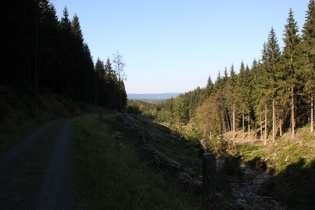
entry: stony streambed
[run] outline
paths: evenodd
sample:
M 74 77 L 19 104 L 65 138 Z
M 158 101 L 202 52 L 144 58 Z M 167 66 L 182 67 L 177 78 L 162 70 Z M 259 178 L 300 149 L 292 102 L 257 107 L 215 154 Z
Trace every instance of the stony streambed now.
M 285 205 L 271 197 L 262 195 L 259 194 L 259 189 L 264 182 L 268 180 L 270 176 L 267 172 L 246 166 L 242 166 L 241 168 L 244 174 L 242 178 L 232 177 L 229 179 L 231 183 L 231 187 L 233 195 L 236 199 L 236 204 L 239 209 L 250 210 L 284 210 L 288 208 Z

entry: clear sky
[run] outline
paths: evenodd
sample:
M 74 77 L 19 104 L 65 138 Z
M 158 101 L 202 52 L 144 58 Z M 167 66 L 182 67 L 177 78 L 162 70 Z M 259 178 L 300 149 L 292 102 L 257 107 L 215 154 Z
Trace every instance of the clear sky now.
M 125 84 L 127 93 L 152 93 L 187 92 L 198 87 L 205 87 L 209 75 L 214 82 L 220 70 L 222 76 L 225 66 L 229 70 L 232 64 L 238 73 L 241 61 L 250 66 L 254 59 L 260 59 L 263 45 L 267 40 L 271 27 L 274 27 L 280 46 L 282 46 L 282 42 L 284 26 L 287 22 L 289 8 L 293 10 L 295 19 L 301 29 L 304 23 L 309 0 L 88 0 L 50 0 L 56 7 L 58 18 L 62 16 L 63 8 L 67 6 L 70 19 L 76 13 L 79 18 L 85 41 L 89 46 L 95 62 L 98 57 L 105 62 L 108 57 L 112 59 L 117 50 L 123 57 L 126 64 L 125 71 L 127 78 Z

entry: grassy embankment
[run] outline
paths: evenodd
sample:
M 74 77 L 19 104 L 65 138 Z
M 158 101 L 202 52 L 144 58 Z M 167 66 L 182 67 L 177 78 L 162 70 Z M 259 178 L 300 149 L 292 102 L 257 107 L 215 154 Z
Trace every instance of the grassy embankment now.
M 77 178 L 76 182 L 82 186 L 75 191 L 83 193 L 77 197 L 80 202 L 80 207 L 88 207 L 92 209 L 194 209 L 203 209 L 202 199 L 180 189 L 176 183 L 171 183 L 164 178 L 162 173 L 157 173 L 150 167 L 139 161 L 136 151 L 136 147 L 138 143 L 138 137 L 135 131 L 126 129 L 120 119 L 120 114 L 110 114 L 105 116 L 103 120 L 99 120 L 96 115 L 92 115 L 84 116 L 75 123 L 76 130 L 75 137 L 75 168 L 74 172 Z M 173 154 L 172 158 L 178 157 L 177 160 L 188 158 L 184 155 L 178 155 L 176 151 L 164 145 L 164 148 L 160 145 L 159 149 L 163 148 L 167 155 Z M 118 140 L 111 137 L 116 132 L 123 133 L 124 137 Z M 149 136 L 147 140 L 152 142 Z M 156 142 L 155 146 L 159 145 Z

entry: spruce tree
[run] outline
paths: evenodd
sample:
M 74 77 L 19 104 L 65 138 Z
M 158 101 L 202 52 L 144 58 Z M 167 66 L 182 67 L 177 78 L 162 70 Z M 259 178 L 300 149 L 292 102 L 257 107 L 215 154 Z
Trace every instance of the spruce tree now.
M 206 90 L 206 96 L 209 97 L 211 96 L 214 90 L 214 85 L 210 76 L 209 76 L 207 81 Z
M 103 61 L 98 58 L 96 62 L 94 71 L 95 75 L 95 81 L 96 85 L 95 88 L 95 99 L 94 103 L 97 105 L 99 105 L 103 106 L 102 100 L 103 86 L 104 82 L 103 77 L 105 71 L 104 69 L 104 65 Z
M 87 93 L 86 94 L 85 98 L 87 103 L 94 103 L 95 96 L 94 95 L 95 91 L 94 72 L 94 65 L 93 61 L 89 47 L 86 43 L 84 43 L 83 48 L 84 53 L 83 58 L 83 66 L 81 66 L 85 69 L 85 73 L 86 74 L 82 75 L 85 79 L 86 77 L 86 87 L 87 89 L 85 93 Z
M 228 90 L 227 95 L 228 99 L 227 99 L 230 105 L 232 114 L 232 118 L 231 120 L 232 124 L 231 128 L 232 132 L 232 137 L 233 141 L 235 139 L 236 125 L 236 111 L 237 101 L 237 97 L 235 89 L 237 84 L 237 76 L 234 69 L 234 66 L 233 63 L 230 69 L 230 76 L 228 82 Z
M 272 101 L 272 139 L 273 143 L 275 141 L 276 131 L 276 109 L 277 79 L 277 75 L 279 68 L 279 61 L 281 53 L 277 38 L 275 32 L 273 28 L 271 28 L 271 30 L 268 36 L 268 40 L 266 44 L 264 44 L 264 46 L 262 58 L 262 62 L 263 62 L 266 74 L 266 82 L 268 83 L 267 94 L 269 100 Z
M 75 14 L 71 23 L 71 32 L 74 37 L 78 42 L 79 40 L 79 43 L 83 43 L 83 37 L 80 24 L 79 21 L 79 17 Z
M 314 124 L 314 106 L 315 84 L 315 31 L 315 2 L 314 0 L 310 0 L 308 7 L 308 11 L 307 11 L 305 24 L 304 24 L 302 32 L 303 32 L 302 36 L 303 42 L 303 50 L 305 55 L 306 61 L 306 65 L 304 66 L 305 84 L 305 91 L 309 96 L 310 105 L 311 109 L 310 112 L 311 126 L 310 131 L 313 132 Z
M 39 45 L 39 56 L 40 62 L 39 73 L 40 77 L 39 79 L 40 85 L 44 86 L 54 91 L 58 89 L 56 86 L 56 78 L 58 71 L 60 67 L 60 55 L 59 57 L 60 36 L 59 29 L 58 31 L 59 24 L 54 6 L 50 4 L 47 0 L 42 0 L 40 3 L 41 12 L 41 16 L 39 36 L 40 40 Z
M 285 75 L 283 75 L 283 83 L 284 83 L 283 87 L 284 93 L 282 97 L 284 99 L 290 99 L 291 109 L 291 137 L 294 138 L 295 132 L 295 104 L 296 90 L 299 82 L 298 78 L 299 60 L 299 56 L 301 52 L 299 48 L 301 40 L 298 34 L 299 30 L 298 29 L 297 22 L 295 21 L 292 9 L 289 10 L 289 16 L 287 20 L 287 24 L 285 26 L 284 36 L 283 40 L 285 45 L 283 52 L 283 57 L 282 55 L 285 71 Z M 290 91 L 285 91 L 290 88 Z
M 247 87 L 245 75 L 245 67 L 243 62 L 241 62 L 240 67 L 239 73 L 237 79 L 236 93 L 237 95 L 239 107 L 239 110 L 241 114 L 242 129 L 243 135 L 243 139 L 245 136 L 245 113 L 247 112 L 246 109 L 246 89 Z

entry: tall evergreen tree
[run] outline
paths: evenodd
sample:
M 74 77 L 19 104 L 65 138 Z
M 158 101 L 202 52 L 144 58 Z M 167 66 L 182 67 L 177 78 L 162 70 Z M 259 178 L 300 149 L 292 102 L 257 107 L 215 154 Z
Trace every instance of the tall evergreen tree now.
M 268 36 L 268 42 L 265 44 L 263 52 L 262 59 L 266 73 L 266 78 L 268 81 L 268 90 L 267 88 L 269 98 L 272 102 L 272 139 L 273 143 L 275 141 L 276 131 L 276 108 L 277 80 L 277 76 L 279 68 L 279 61 L 281 53 L 277 38 L 275 32 L 273 28 L 271 28 L 271 30 Z
M 239 73 L 237 79 L 237 83 L 236 92 L 239 103 L 239 108 L 241 115 L 242 128 L 243 134 L 243 139 L 245 135 L 245 113 L 247 113 L 246 108 L 246 94 L 245 94 L 247 86 L 246 82 L 245 73 L 245 67 L 243 62 L 241 62 Z
M 74 37 L 78 42 L 79 40 L 79 43 L 83 43 L 83 35 L 81 29 L 81 27 L 79 21 L 79 17 L 75 14 L 71 23 L 71 32 Z
M 291 108 L 291 137 L 294 138 L 296 125 L 295 120 L 295 109 L 296 105 L 295 104 L 296 90 L 299 82 L 298 78 L 299 60 L 299 56 L 302 52 L 298 49 L 301 43 L 301 40 L 298 34 L 299 30 L 298 29 L 297 22 L 295 21 L 292 9 L 289 10 L 289 16 L 287 20 L 287 24 L 285 26 L 284 36 L 283 40 L 285 45 L 283 52 L 284 67 L 286 71 L 283 76 L 283 80 L 284 86 L 283 84 L 284 93 L 282 98 L 286 99 L 287 98 L 292 99 L 290 100 Z M 289 87 L 290 92 L 286 91 Z
M 311 110 L 310 111 L 311 126 L 310 131 L 313 132 L 314 126 L 314 107 L 315 85 L 315 2 L 314 0 L 310 0 L 308 7 L 308 11 L 307 11 L 305 24 L 304 24 L 302 32 L 303 32 L 302 36 L 303 42 L 303 50 L 306 57 L 306 64 L 304 69 L 304 73 L 306 77 L 305 80 L 305 90 L 306 92 L 309 96 Z
M 54 6 L 50 4 L 47 0 L 42 0 L 40 3 L 41 15 L 41 19 L 39 27 L 39 55 L 40 65 L 38 71 L 39 76 L 38 81 L 41 86 L 45 86 L 51 90 L 55 91 L 55 74 L 58 70 L 60 65 L 59 61 L 60 59 L 59 52 L 59 48 L 60 36 L 58 28 L 59 24 Z
M 83 46 L 84 55 L 83 60 L 83 65 L 82 67 L 86 70 L 84 75 L 81 75 L 87 80 L 86 83 L 85 81 L 87 90 L 85 91 L 86 95 L 85 98 L 87 103 L 94 103 L 95 96 L 94 95 L 95 86 L 94 73 L 94 66 L 93 61 L 89 47 L 85 42 Z
M 58 89 L 57 92 L 66 95 L 66 94 L 71 92 L 71 83 L 70 79 L 72 75 L 73 71 L 72 56 L 73 50 L 72 52 L 71 27 L 71 20 L 70 22 L 68 11 L 66 6 L 63 11 L 63 17 L 61 18 L 60 25 L 60 33 L 61 39 L 59 52 L 60 54 L 60 61 L 58 61 L 62 64 L 59 69 L 55 76 L 57 81 L 56 81 Z
M 95 80 L 96 84 L 95 89 L 95 99 L 94 103 L 97 105 L 101 105 L 102 106 L 104 105 L 102 101 L 102 95 L 103 91 L 104 79 L 103 81 L 105 71 L 104 67 L 104 63 L 98 58 L 96 62 L 94 71 L 95 73 Z
M 207 81 L 206 90 L 207 97 L 210 97 L 212 94 L 214 90 L 214 85 L 210 76 L 209 76 Z
M 237 101 L 237 97 L 235 89 L 237 84 L 237 77 L 236 73 L 234 69 L 234 66 L 233 63 L 230 69 L 230 77 L 228 81 L 228 86 L 227 91 L 228 89 L 227 95 L 228 99 L 227 99 L 231 107 L 232 118 L 231 120 L 232 124 L 231 128 L 232 132 L 232 137 L 233 141 L 235 139 L 236 125 L 236 111 Z

